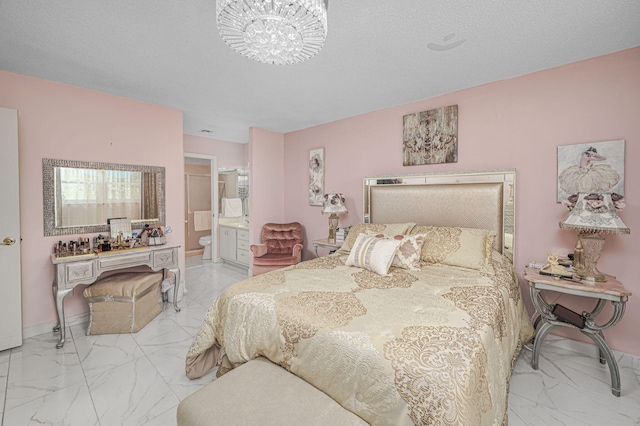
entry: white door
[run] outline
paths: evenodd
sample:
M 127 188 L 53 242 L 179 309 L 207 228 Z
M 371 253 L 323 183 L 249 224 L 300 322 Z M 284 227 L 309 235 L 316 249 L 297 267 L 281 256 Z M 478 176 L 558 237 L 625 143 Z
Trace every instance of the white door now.
M 22 345 L 21 290 L 20 245 L 19 188 L 18 157 L 18 140 L 17 111 L 12 109 L 0 108 L 0 181 L 0 198 L 2 206 L 0 210 L 0 270 L 2 274 L 0 281 L 0 351 Z

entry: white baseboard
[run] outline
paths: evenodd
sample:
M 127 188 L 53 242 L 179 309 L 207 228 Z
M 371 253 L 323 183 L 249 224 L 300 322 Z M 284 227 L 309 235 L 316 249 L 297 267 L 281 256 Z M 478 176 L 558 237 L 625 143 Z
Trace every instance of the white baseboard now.
M 570 351 L 584 354 L 593 352 L 596 357 L 599 349 L 594 343 L 586 342 L 575 340 L 562 336 L 552 334 L 548 334 L 544 342 Z M 615 358 L 619 359 L 622 355 L 634 358 L 640 358 L 636 356 L 611 349 Z
M 57 321 L 47 323 L 38 325 L 22 329 L 23 339 L 24 339 L 52 332 L 53 328 L 57 323 Z M 80 324 L 89 323 L 89 312 L 73 316 L 67 317 L 66 316 L 65 321 L 67 327 L 74 326 Z

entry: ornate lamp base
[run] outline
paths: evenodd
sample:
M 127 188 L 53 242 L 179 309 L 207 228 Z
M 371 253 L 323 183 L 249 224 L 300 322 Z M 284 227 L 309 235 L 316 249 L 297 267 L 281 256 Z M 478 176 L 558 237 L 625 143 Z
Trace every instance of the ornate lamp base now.
M 337 214 L 332 212 L 328 219 L 329 221 L 329 235 L 327 241 L 330 243 L 335 244 L 336 242 L 336 232 L 338 225 L 339 218 Z
M 578 242 L 576 252 L 581 244 L 582 247 L 583 255 L 582 263 L 574 264 L 574 269 L 577 276 L 581 279 L 599 282 L 605 282 L 606 280 L 605 276 L 597 268 L 597 262 L 600 257 L 604 247 L 605 239 L 600 233 L 589 233 L 581 232 L 578 236 Z

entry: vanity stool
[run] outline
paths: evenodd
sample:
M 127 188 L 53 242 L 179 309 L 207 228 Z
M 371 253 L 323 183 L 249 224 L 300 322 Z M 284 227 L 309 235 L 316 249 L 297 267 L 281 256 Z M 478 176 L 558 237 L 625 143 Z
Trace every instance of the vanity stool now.
M 88 301 L 90 309 L 90 317 L 87 335 L 106 334 L 117 334 L 134 333 L 139 331 L 161 312 L 162 308 L 160 286 L 163 279 L 163 272 L 127 272 L 109 276 L 86 288 L 83 293 L 84 297 Z

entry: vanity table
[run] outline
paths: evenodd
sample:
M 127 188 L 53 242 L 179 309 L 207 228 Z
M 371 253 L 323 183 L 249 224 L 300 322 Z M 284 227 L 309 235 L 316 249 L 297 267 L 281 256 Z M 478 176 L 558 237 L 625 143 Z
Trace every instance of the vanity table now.
M 55 301 L 58 320 L 57 325 L 53 328 L 54 332 L 60 331 L 60 339 L 55 348 L 62 348 L 65 342 L 65 333 L 64 300 L 69 294 L 73 294 L 74 289 L 77 285 L 94 283 L 102 273 L 138 266 L 146 266 L 155 271 L 163 270 L 164 278 L 167 278 L 167 271 L 175 274 L 174 296 L 173 300 L 174 308 L 178 313 L 181 309 L 177 306 L 178 290 L 180 283 L 180 271 L 178 265 L 178 251 L 181 245 L 175 244 L 165 244 L 156 246 L 151 246 L 65 257 L 57 257 L 52 253 L 51 258 L 55 268 L 54 278 L 52 288 Z

